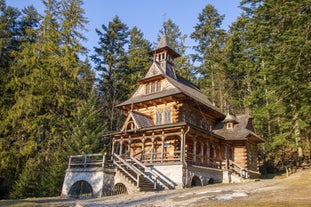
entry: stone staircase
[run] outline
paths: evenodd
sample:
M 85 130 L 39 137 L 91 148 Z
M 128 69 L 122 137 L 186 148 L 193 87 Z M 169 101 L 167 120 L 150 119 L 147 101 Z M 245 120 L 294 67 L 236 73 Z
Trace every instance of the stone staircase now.
M 157 189 L 158 188 L 154 188 L 154 183 L 151 182 L 143 176 L 141 174 L 139 177 L 139 183 L 137 187 L 137 181 L 132 178 L 136 176 L 136 174 L 133 170 L 129 169 L 127 169 L 127 173 L 126 173 L 122 170 L 119 168 L 117 168 L 117 169 L 122 176 L 126 178 L 129 183 L 138 188 L 138 191 L 156 191 Z M 123 168 L 127 168 L 126 167 L 125 165 L 121 167 L 123 167 Z
M 173 189 L 176 187 L 168 179 L 146 166 L 135 158 L 130 156 L 127 156 L 123 157 L 119 155 L 115 154 L 113 154 L 113 162 L 116 167 L 116 169 L 125 179 L 126 177 L 127 182 L 134 186 L 139 190 L 137 191 L 155 191 L 165 189 Z

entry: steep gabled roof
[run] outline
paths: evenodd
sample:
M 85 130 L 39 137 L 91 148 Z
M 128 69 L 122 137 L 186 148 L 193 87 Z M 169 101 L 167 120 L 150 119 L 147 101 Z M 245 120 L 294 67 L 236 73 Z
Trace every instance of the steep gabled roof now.
M 138 112 L 132 111 L 130 111 L 126 120 L 124 123 L 123 127 L 122 127 L 121 131 L 125 131 L 130 121 L 134 121 L 133 122 L 135 126 L 135 129 L 139 129 L 143 128 L 150 127 L 154 126 L 152 119 L 151 119 L 145 115 Z
M 162 73 L 161 75 L 165 78 L 167 79 L 167 81 L 174 87 L 168 88 L 170 89 L 165 89 L 159 92 L 149 94 L 145 95 L 132 96 L 131 98 L 124 102 L 116 106 L 117 107 L 125 106 L 126 105 L 133 104 L 150 100 L 153 100 L 165 97 L 179 94 L 183 94 L 204 105 L 217 112 L 222 116 L 224 117 L 224 114 L 216 107 L 212 105 L 212 104 L 204 94 L 196 87 L 192 84 L 187 84 L 185 80 L 179 79 L 176 80 Z M 159 72 L 160 71 L 164 72 L 160 68 Z
M 156 62 L 153 62 L 153 63 L 146 74 L 144 78 L 139 81 L 142 82 L 153 77 L 159 76 L 159 75 L 163 76 L 165 74 L 164 72 L 161 68 L 160 64 Z
M 217 122 L 214 130 L 213 131 L 214 133 L 223 137 L 227 140 L 247 140 L 249 136 L 251 136 L 255 138 L 258 143 L 263 142 L 264 140 L 256 134 L 252 125 L 251 120 L 252 122 L 252 117 L 249 115 L 242 114 L 244 115 L 236 115 L 235 117 L 238 124 L 235 124 L 233 128 L 228 130 L 225 126 L 225 122 L 223 121 Z

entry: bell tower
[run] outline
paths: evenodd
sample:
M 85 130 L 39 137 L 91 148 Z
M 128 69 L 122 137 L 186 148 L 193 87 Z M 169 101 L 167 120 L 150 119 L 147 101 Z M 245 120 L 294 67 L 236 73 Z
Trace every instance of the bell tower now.
M 154 61 L 155 62 L 159 63 L 162 69 L 165 73 L 168 76 L 172 78 L 176 79 L 176 76 L 174 68 L 174 59 L 178 57 L 180 57 L 180 56 L 174 49 L 173 50 L 169 44 L 168 38 L 166 34 L 166 30 L 164 27 L 162 36 L 155 50 L 150 52 L 149 54 L 153 55 Z

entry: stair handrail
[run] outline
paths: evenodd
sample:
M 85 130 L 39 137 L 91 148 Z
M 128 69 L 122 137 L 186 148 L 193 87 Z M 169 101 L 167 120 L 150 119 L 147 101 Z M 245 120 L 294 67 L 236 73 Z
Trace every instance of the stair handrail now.
M 140 166 L 141 167 L 146 171 L 147 171 L 152 174 L 155 178 L 154 180 L 152 179 L 144 173 L 142 171 L 142 175 L 146 178 L 151 182 L 154 184 L 154 188 L 156 189 L 157 182 L 158 178 L 158 176 L 156 175 L 149 169 L 139 161 L 135 158 L 131 156 L 130 155 L 130 159 Z M 138 167 L 137 169 L 139 170 Z
M 124 164 L 134 172 L 136 173 L 137 177 L 136 179 L 133 175 L 132 175 L 119 164 L 120 163 L 114 162 L 115 166 L 116 165 L 123 171 L 132 178 L 133 178 L 134 181 L 136 181 L 138 187 L 139 185 L 139 177 L 140 175 L 144 175 L 143 173 L 136 168 L 131 165 L 126 161 L 118 155 L 114 153 L 113 155 L 115 159 L 116 158 Z
M 231 160 L 229 160 L 230 166 L 232 166 L 234 169 L 235 167 L 239 169 L 240 176 L 243 178 L 247 178 L 248 176 L 248 170 L 244 168 L 238 164 L 234 162 Z
M 169 187 L 172 187 L 171 183 L 172 185 L 173 183 L 173 189 L 174 187 L 174 183 L 158 173 L 159 172 L 153 171 L 138 160 L 134 157 L 130 156 L 131 159 L 137 164 L 143 168 L 143 169 L 151 174 L 155 177 L 155 184 L 154 182 L 155 186 L 158 181 L 162 183 L 163 185 L 167 186 L 168 183 Z M 159 178 L 160 178 L 166 182 L 167 182 L 167 184 L 163 183 Z M 149 177 L 148 176 L 144 176 L 147 177 L 149 180 Z

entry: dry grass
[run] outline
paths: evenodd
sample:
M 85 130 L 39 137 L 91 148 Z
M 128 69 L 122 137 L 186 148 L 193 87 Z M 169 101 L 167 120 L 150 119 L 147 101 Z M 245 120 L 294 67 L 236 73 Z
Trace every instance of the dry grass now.
M 273 179 L 265 179 L 258 182 L 254 182 L 238 184 L 225 184 L 205 186 L 181 190 L 163 191 L 156 193 L 141 193 L 108 197 L 104 197 L 99 199 L 91 199 L 81 201 L 89 206 L 105 206 L 103 207 L 121 206 L 154 207 L 179 206 L 190 207 L 188 206 L 217 207 L 247 207 L 251 206 L 258 207 L 294 207 L 298 206 L 304 207 L 311 206 L 311 169 L 300 171 L 287 177 L 284 174 L 272 175 Z M 74 206 L 74 202 L 80 202 L 77 200 L 66 200 L 57 198 L 43 198 L 19 200 L 0 201 L 0 207 L 4 206 L 17 207 L 63 207 Z M 229 194 L 235 192 L 247 193 L 247 196 L 235 197 L 228 200 L 218 199 L 220 195 Z

